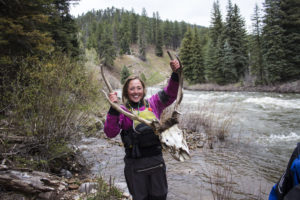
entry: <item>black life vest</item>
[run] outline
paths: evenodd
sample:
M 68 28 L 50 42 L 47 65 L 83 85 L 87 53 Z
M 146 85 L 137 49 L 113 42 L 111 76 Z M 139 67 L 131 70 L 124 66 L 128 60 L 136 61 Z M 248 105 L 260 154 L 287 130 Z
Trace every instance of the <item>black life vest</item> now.
M 128 130 L 122 130 L 121 134 L 121 138 L 125 148 L 126 157 L 129 158 L 140 158 L 163 154 L 162 153 L 162 149 L 161 144 L 159 138 L 154 132 L 151 127 L 148 126 L 142 123 L 135 121 L 133 121 L 133 127 L 132 127 Z M 145 110 L 141 111 L 137 111 L 139 116 L 148 120 L 154 119 L 156 117 L 155 116 L 151 109 L 147 100 L 145 100 Z M 132 109 L 128 109 L 132 112 L 136 112 Z

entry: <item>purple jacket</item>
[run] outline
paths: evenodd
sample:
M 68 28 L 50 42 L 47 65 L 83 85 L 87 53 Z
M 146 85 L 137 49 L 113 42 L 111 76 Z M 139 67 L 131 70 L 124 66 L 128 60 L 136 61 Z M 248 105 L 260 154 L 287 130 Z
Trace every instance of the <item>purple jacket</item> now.
M 176 78 L 171 78 L 175 76 L 172 73 L 172 76 L 168 83 L 168 84 L 163 90 L 167 100 L 166 102 L 162 102 L 165 100 L 161 100 L 162 96 L 157 93 L 150 97 L 148 100 L 150 106 L 157 119 L 160 119 L 161 114 L 164 109 L 175 101 L 177 96 L 179 84 Z M 119 113 L 120 114 L 115 115 L 108 113 L 107 116 L 104 127 L 104 132 L 106 133 L 107 137 L 112 138 L 118 135 L 121 131 L 122 130 L 127 130 L 133 127 L 133 121 L 129 118 L 124 115 Z M 122 105 L 121 108 L 129 112 L 127 108 L 126 107 Z M 140 111 L 145 110 L 145 106 L 141 106 Z

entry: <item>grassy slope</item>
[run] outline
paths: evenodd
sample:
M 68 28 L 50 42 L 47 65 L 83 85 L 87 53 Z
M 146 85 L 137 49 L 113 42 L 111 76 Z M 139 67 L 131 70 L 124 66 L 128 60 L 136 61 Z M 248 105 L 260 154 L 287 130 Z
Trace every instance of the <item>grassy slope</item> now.
M 120 72 L 125 64 L 128 68 L 131 74 L 134 74 L 139 75 L 143 72 L 146 77 L 147 81 L 146 82 L 147 86 L 153 85 L 159 83 L 163 81 L 170 76 L 171 72 L 171 70 L 169 66 L 169 62 L 170 60 L 165 49 L 163 57 L 157 57 L 155 54 L 153 46 L 147 49 L 146 58 L 147 60 L 144 62 L 138 58 L 138 51 L 136 46 L 132 47 L 132 55 L 124 55 L 119 57 L 115 59 L 114 65 L 115 69 L 113 74 L 120 80 Z

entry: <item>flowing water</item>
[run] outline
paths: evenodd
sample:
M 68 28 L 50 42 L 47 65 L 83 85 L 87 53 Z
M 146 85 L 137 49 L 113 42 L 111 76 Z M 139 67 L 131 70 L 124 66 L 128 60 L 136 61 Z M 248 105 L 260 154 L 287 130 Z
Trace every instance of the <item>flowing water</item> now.
M 267 199 L 270 190 L 274 183 L 279 179 L 285 168 L 292 152 L 300 138 L 300 94 L 288 94 L 245 92 L 210 92 L 184 91 L 184 97 L 181 106 L 181 112 L 201 112 L 199 109 L 209 112 L 207 107 L 213 107 L 213 112 L 226 115 L 227 111 L 231 111 L 232 115 L 232 123 L 230 127 L 230 133 L 224 142 L 216 144 L 214 149 L 203 148 L 191 151 L 191 159 L 181 163 L 176 161 L 167 153 L 163 154 L 167 165 L 167 172 L 169 187 L 168 199 L 180 200 L 213 199 L 213 192 L 216 200 L 216 193 L 220 193 L 231 198 L 228 199 Z M 126 185 L 123 174 L 124 165 L 123 160 L 124 153 L 122 147 L 109 143 L 105 140 L 93 138 L 87 138 L 82 141 L 80 148 L 84 151 L 84 155 L 93 165 L 93 173 L 115 177 L 115 182 L 126 191 Z M 150 94 L 157 92 L 157 88 L 151 88 L 147 93 Z M 115 140 L 119 140 L 118 136 Z

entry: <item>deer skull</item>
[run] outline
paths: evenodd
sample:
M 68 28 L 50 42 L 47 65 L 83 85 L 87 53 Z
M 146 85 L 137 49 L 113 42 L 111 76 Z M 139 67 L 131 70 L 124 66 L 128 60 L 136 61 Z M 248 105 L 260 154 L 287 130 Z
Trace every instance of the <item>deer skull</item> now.
M 189 151 L 184 134 L 184 132 L 180 129 L 179 129 L 177 124 L 176 124 L 162 132 L 160 136 L 160 140 L 162 144 L 169 152 L 173 157 L 175 159 L 182 162 L 189 158 L 190 158 Z

